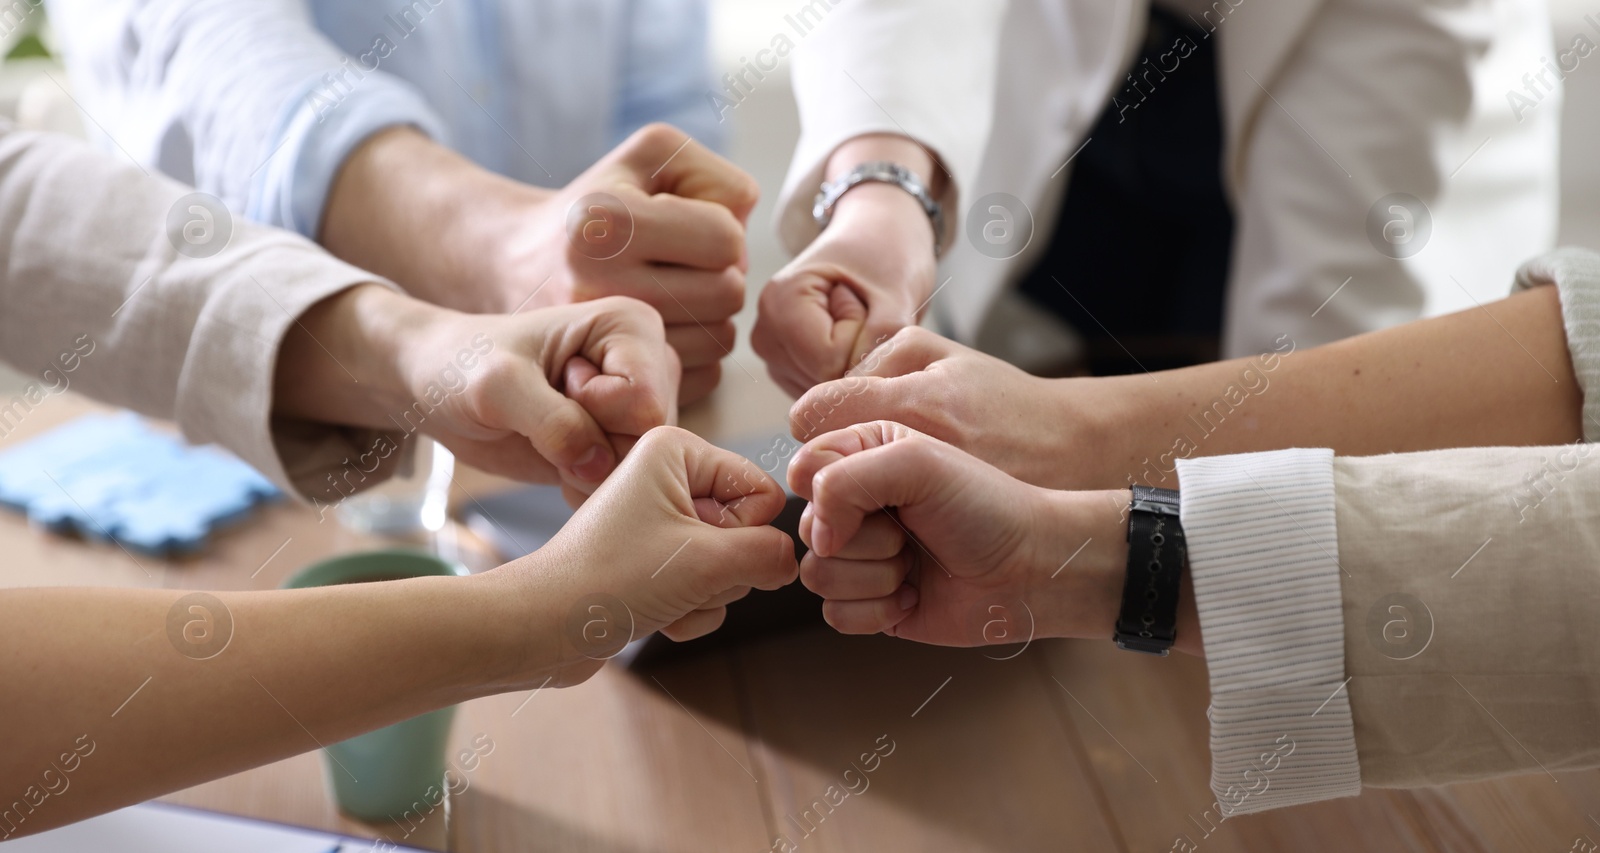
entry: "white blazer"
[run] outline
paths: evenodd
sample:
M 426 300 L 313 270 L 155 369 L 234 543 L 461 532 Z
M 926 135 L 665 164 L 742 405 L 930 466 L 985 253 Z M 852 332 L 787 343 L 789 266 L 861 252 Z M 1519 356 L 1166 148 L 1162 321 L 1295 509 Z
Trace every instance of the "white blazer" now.
M 1520 262 L 1553 244 L 1557 212 L 1557 136 L 1562 93 L 1553 66 L 1548 12 L 1538 0 L 1174 0 L 1164 5 L 1190 17 L 1217 39 L 1225 144 L 1225 184 L 1237 215 L 1223 350 L 1230 356 L 1271 350 L 1284 334 L 1304 347 L 1498 298 Z M 1166 69 L 1129 68 L 1144 32 L 1149 0 L 837 0 L 796 43 L 792 66 L 803 131 L 778 205 L 778 229 L 787 248 L 797 252 L 818 233 L 808 214 L 826 159 L 841 142 L 870 131 L 908 134 L 934 150 L 953 179 L 945 199 L 948 237 L 935 310 L 969 341 L 996 294 L 1029 262 L 1049 236 L 1073 157 L 1109 99 L 1131 111 L 1145 98 L 1162 97 L 1161 75 L 1180 72 L 1184 46 L 1175 42 Z M 972 205 L 993 193 L 1010 194 L 1019 224 L 1032 213 L 1032 241 L 1013 259 L 977 251 L 984 225 L 1004 237 L 995 204 Z

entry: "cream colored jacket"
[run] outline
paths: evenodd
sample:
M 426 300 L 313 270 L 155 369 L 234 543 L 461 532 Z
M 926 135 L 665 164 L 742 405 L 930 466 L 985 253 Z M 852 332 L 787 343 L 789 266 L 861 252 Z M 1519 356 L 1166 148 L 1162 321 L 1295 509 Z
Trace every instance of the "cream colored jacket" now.
M 1584 399 L 1584 443 L 1558 447 L 1474 448 L 1343 459 L 1324 449 L 1295 449 L 1179 461 L 1181 507 L 1211 684 L 1212 785 L 1223 813 L 1245 812 L 1358 793 L 1362 786 L 1425 786 L 1518 773 L 1543 773 L 1600 767 L 1600 452 L 1590 443 L 1600 437 L 1600 254 L 1563 249 L 1527 263 L 1518 274 L 1518 288 L 1553 284 L 1559 287 L 1567 342 Z
M 0 357 L 33 378 L 22 394 L 0 401 L 0 448 L 45 397 L 70 389 L 153 416 L 174 419 L 190 441 L 224 445 L 280 485 L 302 497 L 322 497 L 327 476 L 373 445 L 379 433 L 272 417 L 274 368 L 280 343 L 296 319 L 318 301 L 354 285 L 382 280 L 340 261 L 296 235 L 203 210 L 189 188 L 93 150 L 69 137 L 18 131 L 0 123 Z M 217 242 L 227 246 L 202 259 Z

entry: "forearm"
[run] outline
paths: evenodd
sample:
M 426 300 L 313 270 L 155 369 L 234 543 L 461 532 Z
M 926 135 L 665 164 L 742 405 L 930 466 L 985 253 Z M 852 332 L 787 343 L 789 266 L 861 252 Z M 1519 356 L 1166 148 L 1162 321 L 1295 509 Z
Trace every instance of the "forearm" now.
M 0 725 L 14 736 L 0 757 L 5 802 L 19 798 L 49 770 L 55 780 L 69 770 L 60 760 L 85 735 L 93 751 L 69 768 L 73 797 L 48 798 L 18 829 L 22 833 L 39 831 L 327 744 L 440 707 L 520 685 L 527 679 L 529 648 L 516 640 L 535 633 L 518 627 L 538 618 L 516 607 L 521 598 L 493 573 L 470 578 L 433 578 L 288 591 L 221 593 L 196 602 L 183 592 L 162 590 L 32 589 L 0 592 L 0 681 L 28 688 L 6 691 L 0 701 Z
M 410 127 L 395 127 L 373 135 L 351 153 L 340 169 L 328 194 L 319 240 L 335 256 L 393 280 L 422 300 L 474 313 L 507 313 L 517 306 L 500 304 L 491 298 L 495 289 L 464 284 L 488 277 L 488 261 L 504 254 L 510 249 L 474 230 L 471 223 L 503 221 L 525 215 L 528 207 L 548 199 L 551 192 L 494 175 Z
M 1329 447 L 1341 455 L 1368 455 L 1449 447 L 1563 444 L 1580 439 L 1582 398 L 1567 347 L 1556 287 L 1543 287 L 1477 308 L 1300 351 L 1286 337 L 1279 352 L 1154 374 L 1114 378 L 1061 380 L 1055 404 L 1071 407 L 1097 421 L 1098 447 L 1113 449 L 1107 454 L 1085 454 L 1080 446 L 1063 452 L 1083 461 L 1071 477 L 1079 487 L 1103 487 L 1136 482 L 1173 486 L 1175 459 L 1294 447 Z
M 433 315 L 445 311 L 377 285 L 351 287 L 312 306 L 289 329 L 280 347 L 274 378 L 274 414 L 316 422 L 390 429 L 403 428 L 404 420 L 398 421 L 412 403 L 404 377 L 404 362 Z

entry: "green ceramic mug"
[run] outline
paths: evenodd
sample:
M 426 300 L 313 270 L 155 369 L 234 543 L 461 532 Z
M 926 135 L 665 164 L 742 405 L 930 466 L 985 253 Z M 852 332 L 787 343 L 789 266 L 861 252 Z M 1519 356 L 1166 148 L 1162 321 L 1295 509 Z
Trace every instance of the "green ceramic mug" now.
M 342 812 L 367 821 L 387 821 L 429 804 L 429 789 L 443 790 L 449 734 L 455 710 L 453 705 L 324 747 L 325 769 Z M 282 585 L 286 589 L 314 587 L 429 576 L 467 576 L 466 567 L 420 551 L 395 549 L 352 553 L 326 559 L 299 571 Z

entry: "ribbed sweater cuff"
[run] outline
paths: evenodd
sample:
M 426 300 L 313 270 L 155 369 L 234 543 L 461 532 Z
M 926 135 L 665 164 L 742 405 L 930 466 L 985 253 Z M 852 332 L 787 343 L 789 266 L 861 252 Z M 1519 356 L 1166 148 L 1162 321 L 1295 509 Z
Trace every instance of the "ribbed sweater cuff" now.
M 1233 815 L 1360 793 L 1360 774 L 1344 669 L 1344 633 L 1331 449 L 1298 449 L 1178 461 L 1181 511 L 1211 684 L 1212 785 L 1221 814 Z

